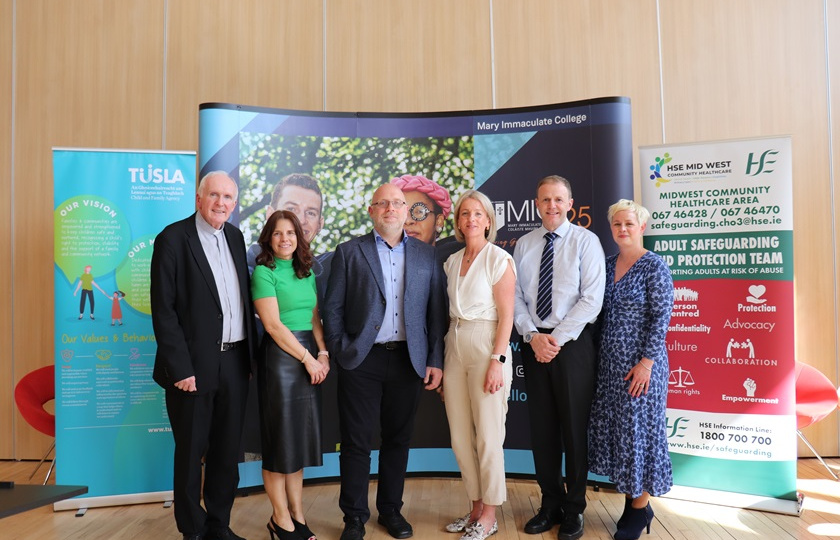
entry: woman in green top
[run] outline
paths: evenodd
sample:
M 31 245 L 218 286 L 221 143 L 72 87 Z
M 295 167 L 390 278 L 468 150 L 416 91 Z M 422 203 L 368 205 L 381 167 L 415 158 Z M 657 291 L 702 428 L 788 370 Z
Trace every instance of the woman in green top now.
M 315 277 L 311 270 L 313 258 L 298 218 L 290 211 L 276 211 L 269 217 L 258 240 L 261 249 L 251 281 L 252 296 L 256 310 L 266 331 L 262 342 L 257 364 L 260 419 L 261 425 L 263 482 L 273 508 L 273 514 L 267 526 L 272 538 L 276 535 L 282 540 L 314 539 L 314 535 L 305 524 L 302 502 L 303 467 L 321 465 L 321 399 L 320 386 L 329 371 L 329 356 L 325 346 L 316 297 Z

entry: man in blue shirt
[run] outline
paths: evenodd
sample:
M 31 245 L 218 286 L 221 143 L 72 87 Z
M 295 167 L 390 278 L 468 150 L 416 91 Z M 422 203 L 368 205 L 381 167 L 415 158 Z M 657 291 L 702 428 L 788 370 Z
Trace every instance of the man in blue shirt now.
M 523 527 L 527 534 L 540 534 L 559 522 L 558 540 L 575 540 L 583 535 L 583 517 L 588 469 L 588 423 L 597 370 L 595 342 L 592 327 L 601 309 L 605 285 L 605 260 L 603 250 L 595 234 L 568 221 L 567 216 L 573 205 L 571 187 L 567 179 L 557 176 L 549 176 L 538 181 L 536 203 L 543 224 L 518 240 L 513 255 L 518 274 L 514 324 L 524 342 L 521 349 L 527 393 L 536 477 L 542 493 L 541 510 Z M 565 482 L 561 472 L 562 454 L 565 453 Z
M 371 443 L 376 421 L 380 422 L 379 484 L 376 501 L 378 520 L 394 538 L 410 538 L 413 534 L 412 527 L 401 514 L 403 489 L 414 418 L 422 387 L 434 391 L 441 383 L 443 362 L 442 345 L 446 319 L 445 297 L 441 270 L 435 259 L 434 247 L 405 235 L 403 228 L 408 213 L 403 192 L 392 184 L 383 184 L 374 193 L 368 211 L 374 225 L 373 232 L 340 244 L 335 251 L 322 312 L 327 345 L 337 365 L 339 414 L 341 441 L 340 463 L 341 485 L 339 504 L 344 514 L 345 527 L 340 540 L 362 540 L 370 513 L 368 506 Z

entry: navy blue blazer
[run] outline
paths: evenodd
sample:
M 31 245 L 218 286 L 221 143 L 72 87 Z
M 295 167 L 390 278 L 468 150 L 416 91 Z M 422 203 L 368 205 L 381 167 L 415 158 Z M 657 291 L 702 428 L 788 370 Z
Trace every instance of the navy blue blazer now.
M 385 315 L 384 279 L 373 232 L 341 243 L 334 252 L 324 303 L 320 310 L 323 321 L 326 342 L 332 358 L 344 369 L 351 370 L 359 366 L 371 351 Z M 446 329 L 447 315 L 442 271 L 436 261 L 434 247 L 410 237 L 406 241 L 405 267 L 404 320 L 408 350 L 413 367 L 421 379 L 425 377 L 427 367 L 443 368 L 443 337 Z

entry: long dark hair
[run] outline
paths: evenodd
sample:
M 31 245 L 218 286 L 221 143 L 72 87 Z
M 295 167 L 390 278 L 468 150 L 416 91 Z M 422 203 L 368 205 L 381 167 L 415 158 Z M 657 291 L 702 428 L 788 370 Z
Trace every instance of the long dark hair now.
M 310 275 L 313 262 L 313 257 L 309 245 L 304 236 L 303 230 L 299 220 L 293 212 L 285 210 L 276 210 L 270 215 L 261 232 L 258 241 L 261 251 L 256 258 L 256 264 L 275 269 L 274 254 L 271 245 L 271 238 L 278 221 L 285 219 L 292 223 L 297 238 L 297 245 L 292 257 L 292 265 L 297 278 L 302 279 Z

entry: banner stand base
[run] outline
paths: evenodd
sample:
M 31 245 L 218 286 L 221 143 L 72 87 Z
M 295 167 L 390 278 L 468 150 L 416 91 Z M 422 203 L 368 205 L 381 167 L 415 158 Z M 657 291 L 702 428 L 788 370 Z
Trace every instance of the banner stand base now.
M 173 498 L 173 491 L 166 491 L 104 496 L 97 497 L 77 498 L 68 499 L 54 503 L 53 507 L 54 511 L 88 509 L 96 507 L 115 506 L 171 501 Z
M 797 492 L 797 500 L 780 499 L 762 496 L 682 486 L 673 486 L 671 490 L 661 497 L 711 504 L 790 515 L 800 516 L 804 497 L 801 493 Z

